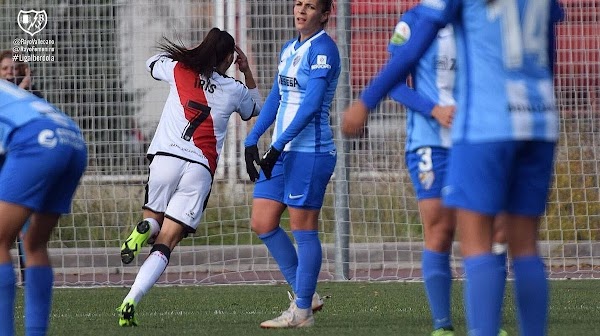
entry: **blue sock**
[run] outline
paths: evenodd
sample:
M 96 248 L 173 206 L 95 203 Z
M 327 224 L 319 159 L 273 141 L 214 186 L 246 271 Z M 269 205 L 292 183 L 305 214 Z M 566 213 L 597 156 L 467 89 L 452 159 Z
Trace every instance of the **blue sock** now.
M 53 272 L 51 266 L 35 266 L 25 268 L 25 276 L 27 280 L 25 284 L 25 301 L 24 305 L 25 311 L 25 334 L 28 336 L 41 336 L 46 335 L 49 322 L 49 316 L 51 308 L 53 277 Z
M 525 257 L 517 257 L 513 258 L 513 267 L 515 279 L 515 288 L 518 311 L 520 330 L 520 335 L 528 336 L 531 335 L 545 335 L 547 331 L 548 295 L 548 282 L 546 276 L 544 263 L 539 256 L 529 256 Z
M 14 304 L 16 292 L 15 285 L 16 283 L 15 274 L 12 263 L 7 263 L 3 264 L 0 264 L 0 335 L 14 335 Z
M 278 226 L 275 230 L 258 236 L 267 247 L 275 261 L 276 261 L 284 277 L 293 290 L 295 289 L 296 281 L 296 275 L 298 264 L 298 258 L 295 247 L 289 237 L 283 229 Z
M 297 282 L 295 289 L 297 297 L 296 303 L 299 309 L 306 309 L 311 307 L 312 297 L 316 289 L 317 282 L 322 262 L 322 253 L 321 244 L 316 230 L 304 231 L 292 231 L 298 246 L 298 265 L 296 278 Z
M 424 248 L 422 256 L 422 265 L 425 287 L 433 320 L 434 330 L 446 327 L 451 327 L 452 325 L 450 314 L 451 275 L 450 264 L 450 253 L 441 253 L 425 249 Z
M 469 334 L 478 335 L 497 335 L 500 326 L 501 312 L 505 279 L 502 269 L 499 267 L 497 257 L 490 253 L 488 254 L 479 255 L 464 258 L 464 263 L 466 275 L 466 287 L 465 296 Z

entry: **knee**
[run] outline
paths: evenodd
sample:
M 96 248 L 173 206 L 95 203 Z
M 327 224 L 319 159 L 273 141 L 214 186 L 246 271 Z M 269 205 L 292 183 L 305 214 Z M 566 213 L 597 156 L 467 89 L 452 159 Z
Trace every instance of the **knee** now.
M 277 222 L 270 222 L 252 219 L 251 222 L 251 229 L 258 235 L 266 234 L 267 233 L 271 232 L 276 229 L 279 225 L 279 223 Z

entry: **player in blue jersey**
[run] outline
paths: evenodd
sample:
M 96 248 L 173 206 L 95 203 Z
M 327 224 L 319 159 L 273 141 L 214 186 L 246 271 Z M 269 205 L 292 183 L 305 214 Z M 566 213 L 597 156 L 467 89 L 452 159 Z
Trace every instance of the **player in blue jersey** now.
M 507 237 L 514 268 L 515 288 L 521 335 L 545 335 L 547 326 L 548 288 L 544 264 L 537 249 L 538 226 L 545 209 L 553 166 L 554 152 L 558 134 L 558 114 L 555 107 L 552 75 L 554 23 L 561 19 L 562 11 L 556 0 L 424 0 L 413 10 L 404 30 L 398 32 L 402 45 L 357 101 L 345 111 L 342 129 L 347 136 L 360 135 L 366 122 L 368 110 L 374 108 L 397 83 L 404 81 L 410 69 L 427 49 L 439 30 L 450 22 L 454 25 L 457 40 L 459 89 L 457 111 L 452 129 L 453 146 L 451 152 L 446 186 L 443 195 L 445 205 L 456 209 L 456 217 L 467 279 L 465 296 L 469 333 L 474 335 L 493 336 L 499 331 L 504 281 L 501 276 L 502 270 L 491 252 L 494 220 L 500 213 L 505 213 Z
M 251 226 L 268 248 L 294 293 L 290 307 L 280 317 L 260 323 L 262 328 L 287 328 L 308 327 L 314 324 L 312 310 L 321 308 L 323 302 L 314 294 L 322 261 L 322 252 L 318 232 L 318 220 L 326 188 L 335 167 L 336 155 L 332 130 L 329 124 L 329 112 L 340 72 L 340 58 L 336 44 L 324 30 L 331 13 L 332 0 L 297 0 L 294 6 L 294 20 L 299 36 L 285 43 L 280 54 L 280 62 L 274 84 L 255 125 L 245 141 L 247 170 L 251 180 L 256 182 L 252 207 Z M 271 147 L 260 159 L 257 146 L 259 138 L 274 123 Z M 281 215 L 287 207 L 289 212 L 291 230 L 298 246 L 297 252 L 287 233 L 279 226 Z M 260 176 L 254 165 L 255 161 L 261 168 Z
M 454 335 L 450 309 L 451 287 L 452 274 L 450 264 L 451 249 L 455 231 L 454 212 L 442 205 L 442 193 L 451 143 L 450 128 L 454 114 L 455 100 L 456 47 L 452 25 L 448 25 L 439 31 L 432 44 L 411 71 L 412 89 L 405 84 L 400 84 L 390 92 L 389 96 L 407 107 L 407 137 L 405 149 L 406 162 L 418 201 L 419 210 L 424 229 L 424 247 L 422 257 L 423 278 L 431 312 L 434 329 L 431 336 L 449 336 Z M 503 240 L 498 241 L 494 240 L 494 250 L 497 254 L 497 260 L 500 266 L 506 267 L 506 248 Z M 392 37 L 388 49 L 392 55 L 402 44 L 402 37 L 396 32 Z M 404 31 L 408 26 L 402 17 L 394 31 Z M 501 330 L 499 335 L 506 335 L 505 331 Z M 407 12 L 408 20 L 413 13 Z M 505 271 L 502 276 L 507 276 Z
M 45 335 L 48 330 L 53 281 L 53 273 L 48 256 L 47 245 L 53 229 L 57 224 L 61 214 L 69 213 L 73 195 L 87 164 L 87 149 L 79 128 L 70 118 L 43 100 L 5 80 L 0 80 L 0 214 L 0 298 L 0 335 L 14 335 L 15 275 L 9 250 L 25 222 L 31 218 L 29 228 L 24 237 L 24 246 L 27 257 L 25 273 L 26 280 L 24 294 L 25 318 L 25 335 Z

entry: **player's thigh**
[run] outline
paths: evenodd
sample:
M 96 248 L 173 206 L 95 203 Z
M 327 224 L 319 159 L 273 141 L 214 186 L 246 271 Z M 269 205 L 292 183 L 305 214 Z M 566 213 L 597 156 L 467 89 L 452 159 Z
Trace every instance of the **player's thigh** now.
M 57 224 L 60 217 L 59 213 L 34 213 L 31 217 L 30 224 L 25 235 L 25 246 L 27 250 L 43 247 L 45 250 L 46 244 L 50 238 L 52 231 Z
M 209 170 L 203 165 L 196 163 L 187 162 L 178 185 L 171 197 L 165 212 L 165 218 L 173 221 L 183 226 L 186 233 L 195 233 L 208 202 L 212 186 L 212 176 Z
M 505 142 L 471 143 L 454 144 L 450 153 L 446 184 L 443 191 L 444 206 L 463 209 L 487 215 L 496 215 L 505 208 L 516 155 L 517 142 L 512 141 Z
M 27 219 L 32 213 L 31 209 L 17 204 L 0 201 L 0 219 L 0 246 L 8 249 L 12 246 L 17 236 L 19 231 L 22 227 Z
M 444 186 L 445 179 L 448 163 L 449 150 L 441 147 L 420 147 L 419 149 L 412 151 L 406 153 L 405 157 L 407 166 L 415 192 L 417 199 L 421 200 L 433 198 L 441 198 L 441 193 Z
M 164 213 L 166 210 L 171 198 L 179 184 L 188 161 L 183 160 L 175 157 L 163 155 L 155 155 L 149 167 L 149 176 L 146 185 L 145 200 L 143 208 L 150 210 L 156 213 Z
M 319 209 L 322 207 L 327 186 L 334 171 L 337 157 L 335 151 L 331 152 L 319 153 L 293 152 L 289 152 L 283 161 L 284 177 L 284 203 L 291 207 L 309 209 Z
M 553 168 L 555 149 L 555 143 L 539 141 L 528 141 L 526 142 L 520 142 L 517 149 L 517 155 L 515 159 L 513 179 L 508 192 L 509 196 L 507 200 L 506 211 L 511 214 L 527 216 L 540 216 L 544 213 L 547 202 Z
M 282 213 L 286 209 L 286 205 L 280 202 L 265 198 L 254 198 L 252 203 L 251 226 L 252 230 L 259 235 L 268 233 L 276 229 L 279 225 Z

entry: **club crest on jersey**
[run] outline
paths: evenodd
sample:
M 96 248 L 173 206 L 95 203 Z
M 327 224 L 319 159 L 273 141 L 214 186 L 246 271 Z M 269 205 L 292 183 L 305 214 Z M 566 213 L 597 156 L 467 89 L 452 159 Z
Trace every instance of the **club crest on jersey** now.
M 409 26 L 406 22 L 402 21 L 400 21 L 396 26 L 394 30 L 394 32 L 390 42 L 393 44 L 398 45 L 402 45 L 406 43 L 410 38 L 411 34 L 411 30 Z
M 419 180 L 421 184 L 421 185 L 425 190 L 429 190 L 432 186 L 435 179 L 435 175 L 433 171 L 428 171 L 424 172 L 420 172 L 419 175 Z
M 297 65 L 299 62 L 301 58 L 300 56 L 296 56 L 293 61 L 293 66 L 297 66 Z
M 27 10 L 29 11 L 20 10 L 17 18 L 18 26 L 26 33 L 33 37 L 37 33 L 43 30 L 46 26 L 48 18 L 45 10 L 38 11 L 34 10 Z
M 317 63 L 311 66 L 311 70 L 314 69 L 330 69 L 331 67 L 332 66 L 327 63 L 327 56 L 325 55 L 317 55 Z

